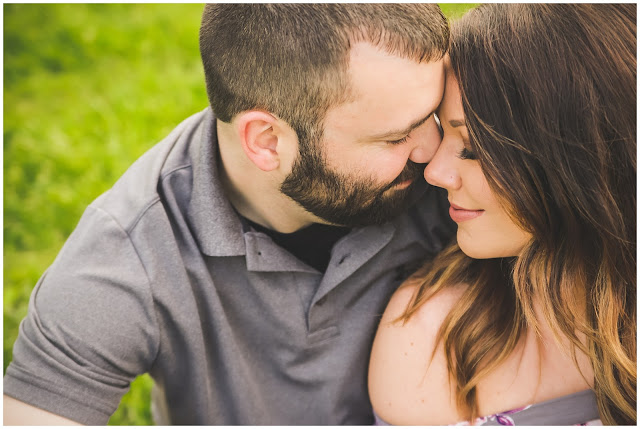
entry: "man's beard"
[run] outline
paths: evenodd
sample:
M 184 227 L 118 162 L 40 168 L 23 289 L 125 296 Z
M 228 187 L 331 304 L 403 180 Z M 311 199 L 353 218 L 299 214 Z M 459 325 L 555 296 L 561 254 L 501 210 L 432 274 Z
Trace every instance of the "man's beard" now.
M 399 176 L 392 182 L 384 186 L 376 185 L 373 179 L 359 179 L 330 170 L 323 158 L 317 144 L 311 144 L 311 148 L 301 145 L 300 153 L 293 165 L 291 172 L 282 183 L 280 190 L 299 204 L 310 213 L 332 224 L 351 227 L 382 224 L 396 217 L 409 207 L 414 189 L 421 184 L 425 165 L 409 161 Z M 391 189 L 396 185 L 407 181 L 412 180 L 411 186 L 399 189 Z

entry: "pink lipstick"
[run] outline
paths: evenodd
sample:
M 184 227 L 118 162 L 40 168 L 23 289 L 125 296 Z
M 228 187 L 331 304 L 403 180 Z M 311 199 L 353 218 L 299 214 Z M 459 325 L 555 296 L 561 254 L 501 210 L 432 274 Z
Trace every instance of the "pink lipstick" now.
M 485 210 L 469 210 L 450 203 L 451 206 L 449 210 L 450 217 L 457 223 L 473 219 L 483 214 Z

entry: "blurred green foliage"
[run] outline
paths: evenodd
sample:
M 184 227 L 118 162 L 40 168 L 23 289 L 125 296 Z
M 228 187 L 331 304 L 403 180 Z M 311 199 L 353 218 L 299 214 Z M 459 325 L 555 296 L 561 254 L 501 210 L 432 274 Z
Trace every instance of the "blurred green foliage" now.
M 466 11 L 475 6 L 479 5 L 479 3 L 438 3 L 445 16 L 451 21 L 461 17 Z
M 86 206 L 110 187 L 135 159 L 164 137 L 182 120 L 207 106 L 207 101 L 198 48 L 198 30 L 203 6 L 199 4 L 4 4 L 4 11 L 4 177 L 4 287 L 3 344 L 4 372 L 10 361 L 19 323 L 25 315 L 31 290 L 75 226 Z M 148 399 L 152 382 L 147 374 L 137 378 L 109 423 L 113 425 L 135 425 L 152 424 Z M 460 16 L 470 4 L 442 4 L 443 11 L 450 17 Z
M 4 290 L 4 371 L 9 363 L 20 320 L 25 316 L 31 290 L 75 226 L 86 206 L 99 195 L 108 189 L 136 158 L 165 136 L 182 120 L 207 106 L 198 46 L 198 30 L 203 6 L 198 4 L 178 5 L 128 4 L 4 4 Z M 110 424 L 150 424 L 149 393 L 152 383 L 148 375 L 136 379 Z

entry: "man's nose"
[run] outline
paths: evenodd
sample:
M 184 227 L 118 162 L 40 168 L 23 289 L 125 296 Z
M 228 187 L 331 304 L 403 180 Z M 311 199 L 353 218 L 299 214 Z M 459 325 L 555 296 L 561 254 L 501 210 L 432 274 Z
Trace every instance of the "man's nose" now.
M 423 125 L 424 131 L 418 136 L 416 145 L 412 150 L 408 158 L 415 163 L 420 164 L 428 163 L 433 157 L 441 142 L 441 136 L 439 128 L 433 116 Z

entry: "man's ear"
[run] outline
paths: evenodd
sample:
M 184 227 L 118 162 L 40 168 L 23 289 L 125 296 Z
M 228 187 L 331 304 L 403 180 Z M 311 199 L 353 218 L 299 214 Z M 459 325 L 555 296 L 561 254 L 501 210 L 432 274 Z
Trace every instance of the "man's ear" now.
M 241 113 L 235 119 L 237 132 L 244 151 L 248 158 L 259 168 L 264 171 L 271 171 L 279 167 L 280 161 L 278 150 L 279 137 L 278 130 L 277 118 L 267 112 L 261 111 L 254 110 Z

